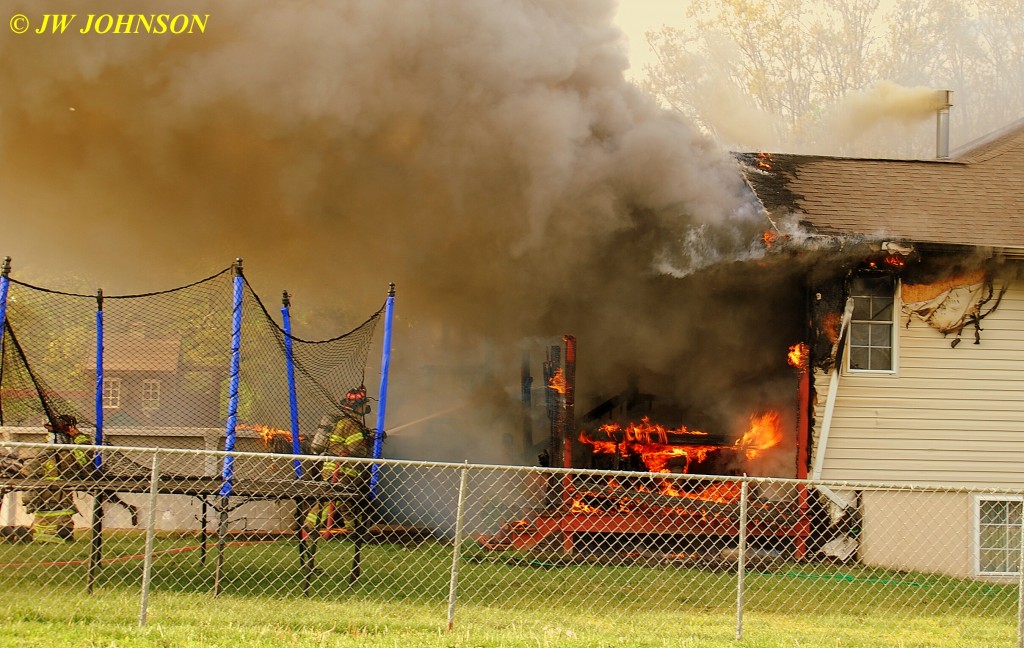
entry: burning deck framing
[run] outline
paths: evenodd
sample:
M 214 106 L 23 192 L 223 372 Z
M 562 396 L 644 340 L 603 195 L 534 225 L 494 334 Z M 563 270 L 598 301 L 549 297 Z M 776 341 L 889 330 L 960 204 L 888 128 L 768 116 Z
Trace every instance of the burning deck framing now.
M 636 470 L 636 474 L 618 472 L 613 476 L 561 472 L 549 474 L 545 506 L 519 519 L 504 522 L 495 533 L 476 537 L 485 550 L 551 550 L 566 554 L 606 551 L 610 548 L 698 546 L 705 552 L 734 546 L 741 532 L 763 546 L 781 547 L 783 552 L 802 559 L 811 529 L 806 486 L 796 484 L 782 497 L 763 497 L 755 494 L 741 503 L 741 475 L 746 474 L 745 466 L 764 452 L 779 446 L 784 436 L 781 414 L 768 410 L 751 415 L 748 429 L 733 439 L 683 427 L 668 428 L 643 417 L 635 422 L 597 421 L 624 403 L 650 402 L 651 397 L 639 394 L 635 384 L 582 416 L 579 430 L 574 419 L 575 337 L 564 336 L 566 367 L 557 366 L 562 350 L 552 346 L 545 367 L 551 434 L 550 446 L 541 462 L 567 469 L 579 469 L 599 458 L 601 466 L 615 471 Z M 799 344 L 790 349 L 788 361 L 797 371 L 797 419 L 792 478 L 807 478 L 808 411 L 810 388 L 806 346 Z M 694 478 L 694 468 L 717 468 L 720 472 Z

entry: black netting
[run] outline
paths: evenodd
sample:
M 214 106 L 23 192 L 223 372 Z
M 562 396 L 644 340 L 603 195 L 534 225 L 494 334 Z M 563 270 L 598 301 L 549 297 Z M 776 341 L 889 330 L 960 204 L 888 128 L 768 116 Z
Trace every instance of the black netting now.
M 81 428 L 94 439 L 98 422 L 106 445 L 212 449 L 224 449 L 232 380 L 233 315 L 236 273 L 231 268 L 182 288 L 142 295 L 104 296 L 60 293 L 10 279 L 0 370 L 0 425 L 19 430 L 22 440 L 41 440 L 44 424 L 61 415 L 75 415 Z M 364 384 L 366 361 L 382 308 L 351 332 L 322 342 L 287 336 L 281 326 L 249 284 L 242 279 L 241 328 L 236 417 L 235 450 L 291 452 L 292 421 L 286 348 L 290 340 L 294 355 L 295 394 L 299 435 L 308 439 L 322 416 L 340 413 L 339 403 L 349 389 Z M 102 305 L 103 382 L 97 380 L 98 306 Z M 181 466 L 182 472 L 216 474 L 215 466 Z

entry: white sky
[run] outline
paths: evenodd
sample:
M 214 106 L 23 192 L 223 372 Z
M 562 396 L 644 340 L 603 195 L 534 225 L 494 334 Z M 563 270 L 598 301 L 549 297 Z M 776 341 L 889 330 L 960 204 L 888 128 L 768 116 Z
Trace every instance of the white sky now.
M 625 34 L 628 39 L 630 68 L 627 72 L 627 77 L 638 81 L 643 75 L 644 65 L 653 64 L 655 60 L 645 39 L 645 32 L 658 30 L 665 25 L 680 25 L 685 19 L 685 13 L 688 2 L 684 0 L 619 0 L 615 22 Z

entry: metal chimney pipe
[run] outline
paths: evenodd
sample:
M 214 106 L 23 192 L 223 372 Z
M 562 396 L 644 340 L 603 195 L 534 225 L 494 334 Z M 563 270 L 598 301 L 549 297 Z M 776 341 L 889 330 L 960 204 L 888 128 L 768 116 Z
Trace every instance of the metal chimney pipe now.
M 937 111 L 936 132 L 936 157 L 939 159 L 944 159 L 949 157 L 949 110 L 952 105 L 951 101 L 952 99 L 953 91 L 949 90 L 938 91 L 940 105 Z

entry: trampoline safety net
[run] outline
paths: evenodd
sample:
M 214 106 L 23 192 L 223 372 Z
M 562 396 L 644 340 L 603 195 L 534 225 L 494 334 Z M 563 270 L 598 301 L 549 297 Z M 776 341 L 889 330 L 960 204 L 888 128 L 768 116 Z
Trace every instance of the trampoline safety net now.
M 326 340 L 310 341 L 290 335 L 287 298 L 278 324 L 243 275 L 240 262 L 214 275 L 183 287 L 146 294 L 116 296 L 73 294 L 38 287 L 12 279 L 6 267 L 0 286 L 0 322 L 3 326 L 0 372 L 0 424 L 11 441 L 46 441 L 46 424 L 68 415 L 76 417 L 79 427 L 98 445 L 292 453 L 296 437 L 303 454 L 322 415 L 337 415 L 347 390 L 364 384 L 368 355 L 384 306 L 351 332 Z M 186 475 L 218 475 L 220 468 L 186 455 L 173 455 L 166 471 Z M 291 461 L 244 462 L 253 471 L 292 471 Z M 142 466 L 104 465 L 105 473 L 145 470 Z

